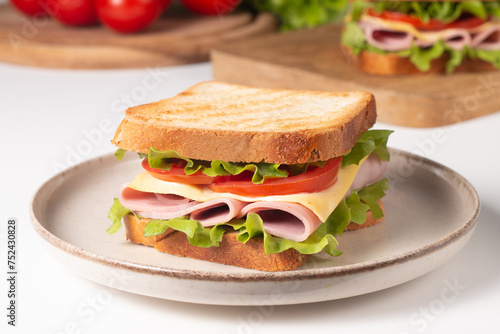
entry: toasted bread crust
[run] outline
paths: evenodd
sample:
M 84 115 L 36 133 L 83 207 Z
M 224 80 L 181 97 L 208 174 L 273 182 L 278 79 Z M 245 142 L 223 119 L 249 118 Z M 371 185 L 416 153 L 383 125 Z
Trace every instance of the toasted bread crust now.
M 395 54 L 388 53 L 386 54 L 380 54 L 363 51 L 358 55 L 354 55 L 349 48 L 341 45 L 348 62 L 353 63 L 366 73 L 387 76 L 417 74 L 446 74 L 446 63 L 449 58 L 446 54 L 438 58 L 431 61 L 430 71 L 422 72 L 412 64 L 408 57 L 401 57 Z M 491 63 L 478 59 L 466 58 L 459 66 L 455 68 L 454 73 L 479 72 L 497 70 Z
M 367 130 L 376 122 L 376 106 L 373 94 L 360 92 L 317 92 L 253 88 L 217 82 L 205 82 L 197 85 L 172 98 L 141 106 L 129 108 L 112 141 L 118 147 L 126 150 L 147 153 L 151 147 L 160 150 L 174 150 L 188 158 L 211 161 L 216 159 L 233 162 L 261 162 L 285 164 L 292 164 L 325 160 L 345 154 L 354 144 L 361 133 Z
M 368 211 L 367 214 L 365 223 L 361 224 L 359 224 L 352 222 L 348 225 L 345 231 L 352 231 L 361 229 L 369 227 L 377 224 L 383 221 L 385 216 L 384 206 L 383 205 L 381 200 L 379 200 L 378 203 L 381 208 L 384 212 L 384 216 L 380 218 L 376 219 L 374 218 L 371 211 Z
M 151 219 L 141 218 L 137 219 L 136 216 L 130 213 L 123 217 L 123 222 L 125 226 L 126 230 L 126 238 L 134 243 L 141 244 L 147 246 L 154 246 L 157 242 L 161 240 L 174 231 L 174 230 L 170 228 L 164 233 L 160 235 L 149 237 L 145 237 L 143 233 L 144 228 Z
M 236 240 L 237 232 L 228 232 L 224 234 L 223 238 L 218 247 L 203 248 L 194 246 L 189 243 L 185 234 L 169 229 L 162 235 L 151 237 L 144 237 L 142 231 L 150 219 L 142 218 L 138 219 L 132 214 L 124 216 L 124 223 L 127 230 L 127 239 L 132 242 L 148 246 L 152 246 L 159 251 L 173 255 L 246 268 L 264 271 L 283 271 L 296 270 L 304 264 L 310 256 L 300 253 L 294 249 L 290 249 L 280 253 L 269 255 L 265 254 L 262 238 L 251 239 L 244 244 Z M 383 221 L 383 217 L 379 219 L 374 219 L 371 212 L 367 212 L 366 222 L 361 225 L 351 222 L 346 229 L 346 231 L 356 230 L 374 225 Z M 384 209 L 381 200 L 378 201 L 383 211 Z
M 154 245 L 156 250 L 170 254 L 183 257 L 187 257 L 196 259 L 263 271 L 284 271 L 295 270 L 304 264 L 309 256 L 300 253 L 294 249 L 290 249 L 280 253 L 268 255 L 265 254 L 262 239 L 251 239 L 244 244 L 236 240 L 238 233 L 234 232 L 228 232 L 224 234 L 223 238 L 218 247 L 214 247 L 204 248 L 193 246 L 189 243 L 185 234 L 180 232 L 174 232 Z

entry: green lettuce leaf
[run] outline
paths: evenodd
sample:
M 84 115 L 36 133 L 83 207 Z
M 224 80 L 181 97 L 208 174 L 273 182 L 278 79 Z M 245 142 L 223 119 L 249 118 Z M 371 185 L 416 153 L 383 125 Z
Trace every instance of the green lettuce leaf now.
M 121 219 L 126 215 L 130 213 L 135 213 L 131 210 L 124 207 L 122 205 L 116 197 L 112 206 L 108 214 L 108 218 L 112 221 L 112 225 L 106 230 L 107 233 L 112 234 L 116 233 L 122 226 L 122 222 Z
M 348 0 L 295 0 L 291 1 L 287 0 L 245 0 L 244 4 L 260 12 L 270 12 L 276 15 L 280 21 L 280 30 L 285 31 L 314 27 L 332 22 L 340 22 L 347 10 Z
M 413 45 L 410 52 L 410 57 L 409 55 L 410 60 L 420 71 L 425 72 L 429 70 L 431 66 L 431 61 L 440 57 L 441 57 L 446 50 L 444 42 L 440 40 L 428 48 L 421 48 L 416 45 Z
M 440 21 L 444 23 L 450 23 L 456 20 L 464 14 L 469 14 L 485 20 L 490 14 L 499 17 L 499 5 L 498 1 L 487 2 L 479 1 L 461 1 L 457 2 L 443 1 L 428 1 L 424 2 L 410 1 L 387 1 L 371 2 L 360 0 L 356 0 L 356 15 L 353 15 L 353 19 L 357 20 L 364 9 L 370 8 L 379 14 L 383 11 L 389 11 L 403 13 L 418 18 L 423 22 L 428 23 L 431 19 Z
M 472 58 L 478 58 L 482 60 L 486 61 L 492 64 L 498 69 L 500 69 L 500 50 L 489 50 L 473 49 L 469 49 L 468 51 L 468 55 Z
M 359 26 L 356 22 L 347 22 L 344 27 L 344 29 L 341 35 L 341 43 L 349 48 L 353 54 L 358 55 L 362 51 L 367 49 L 368 43 L 367 43 L 363 32 Z
M 242 224 L 239 220 L 234 220 L 229 223 L 219 224 L 207 229 L 199 222 L 194 220 L 190 220 L 188 216 L 180 217 L 168 220 L 154 219 L 148 222 L 143 231 L 145 237 L 156 236 L 164 233 L 169 227 L 175 230 L 186 234 L 188 241 L 194 246 L 207 248 L 210 247 L 218 247 L 223 235 L 226 231 L 226 227 L 230 227 L 234 230 L 237 230 L 241 228 Z
M 161 151 L 151 148 L 149 152 L 148 159 L 149 163 L 152 168 L 162 169 L 168 171 L 172 168 L 172 159 L 184 160 L 186 164 L 184 171 L 186 175 L 190 175 L 200 171 L 204 174 L 212 177 L 216 176 L 237 175 L 245 171 L 253 171 L 252 182 L 256 184 L 262 184 L 266 178 L 279 178 L 288 176 L 288 172 L 285 170 L 279 169 L 280 165 L 278 164 L 262 163 L 254 163 L 250 164 L 225 162 L 219 160 L 215 160 L 211 162 L 186 158 L 172 150 L 165 151 Z
M 387 143 L 389 135 L 394 131 L 388 130 L 368 130 L 360 135 L 360 136 L 351 150 L 342 157 L 342 166 L 348 166 L 352 164 L 358 164 L 365 157 L 373 153 L 377 155 L 380 159 L 384 161 L 388 161 L 390 157 L 387 148 Z
M 117 159 L 117 160 L 122 161 L 125 155 L 128 151 L 123 149 L 117 149 L 114 153 L 114 154 Z M 143 159 L 147 157 L 147 154 L 143 153 L 137 153 L 141 159 Z

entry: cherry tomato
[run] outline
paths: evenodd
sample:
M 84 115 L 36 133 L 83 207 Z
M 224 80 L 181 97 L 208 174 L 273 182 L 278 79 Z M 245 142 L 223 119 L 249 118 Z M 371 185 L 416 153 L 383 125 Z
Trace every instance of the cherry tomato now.
M 182 0 L 182 3 L 189 9 L 194 12 L 205 15 L 222 15 L 232 11 L 238 6 L 241 0 Z
M 469 17 L 461 18 L 453 22 L 449 23 L 445 23 L 435 19 L 431 19 L 426 23 L 422 21 L 418 18 L 410 15 L 396 12 L 384 11 L 380 13 L 376 13 L 373 9 L 369 9 L 367 13 L 371 16 L 378 17 L 390 21 L 395 21 L 408 23 L 418 29 L 423 30 L 439 30 L 451 28 L 473 28 L 478 26 L 484 23 L 485 21 L 477 17 Z
M 248 196 L 260 196 L 283 195 L 306 192 L 308 193 L 321 191 L 333 185 L 337 180 L 338 173 L 340 166 L 341 158 L 335 158 L 329 160 L 323 167 L 319 167 L 298 175 L 283 178 L 267 179 L 261 184 L 255 184 L 248 180 L 235 180 L 233 176 L 223 177 L 217 177 L 213 184 L 208 185 L 208 188 L 215 192 L 222 193 L 229 193 Z
M 10 0 L 13 6 L 23 13 L 30 16 L 43 16 L 47 14 L 44 8 L 45 8 L 44 3 L 45 0 Z
M 163 11 L 165 4 L 165 2 L 161 0 L 96 0 L 98 15 L 102 23 L 108 27 L 118 32 L 129 33 L 140 31 L 145 29 L 153 23 L 160 15 Z
M 173 0 L 160 0 L 161 4 L 162 11 L 165 11 L 170 5 L 172 1 Z
M 97 13 L 94 0 L 45 0 L 48 13 L 54 18 L 64 24 L 78 26 L 94 24 L 98 22 Z
M 168 171 L 154 168 L 150 167 L 147 158 L 142 161 L 142 167 L 152 176 L 160 180 L 188 184 L 209 184 L 213 182 L 215 178 L 206 175 L 199 171 L 195 173 L 190 175 L 186 175 L 184 171 L 184 164 L 172 164 L 172 168 Z

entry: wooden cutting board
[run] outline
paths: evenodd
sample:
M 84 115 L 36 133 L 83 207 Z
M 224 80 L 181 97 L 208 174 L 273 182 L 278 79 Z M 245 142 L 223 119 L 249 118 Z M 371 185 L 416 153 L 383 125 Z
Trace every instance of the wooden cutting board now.
M 235 13 L 223 16 L 204 16 L 192 14 L 181 8 L 170 8 L 164 16 L 146 31 L 135 34 L 119 34 L 99 25 L 88 27 L 68 27 L 48 18 L 29 18 L 20 14 L 10 6 L 0 6 L 0 61 L 24 65 L 54 68 L 89 69 L 134 68 L 176 65 L 209 60 L 209 50 L 215 45 L 276 31 L 277 22 L 271 14 L 262 14 L 256 17 L 247 12 Z
M 446 75 L 421 75 L 390 77 L 381 77 L 364 74 L 352 64 L 347 63 L 339 47 L 340 33 L 340 25 L 327 25 L 319 28 L 285 33 L 277 33 L 216 47 L 211 54 L 215 79 L 235 83 L 267 87 L 297 89 L 330 90 L 335 91 L 358 90 L 373 92 L 376 98 L 379 121 L 397 125 L 412 127 L 433 127 L 456 123 L 500 110 L 500 71 Z

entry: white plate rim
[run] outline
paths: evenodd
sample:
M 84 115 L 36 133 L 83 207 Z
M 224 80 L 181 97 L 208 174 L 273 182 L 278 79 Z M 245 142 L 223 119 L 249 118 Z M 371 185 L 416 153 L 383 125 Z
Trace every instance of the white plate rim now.
M 430 244 L 421 247 L 390 258 L 381 259 L 334 267 L 293 271 L 275 272 L 251 271 L 243 273 L 216 273 L 193 270 L 181 270 L 164 267 L 145 265 L 106 257 L 75 246 L 59 238 L 46 229 L 38 220 L 35 207 L 35 203 L 39 201 L 49 203 L 50 199 L 39 199 L 40 194 L 47 188 L 52 187 L 56 184 L 62 183 L 61 178 L 67 173 L 71 173 L 87 164 L 92 164 L 104 159 L 115 159 L 114 155 L 110 153 L 84 161 L 65 170 L 53 176 L 43 183 L 35 192 L 31 199 L 29 208 L 32 226 L 39 235 L 50 244 L 71 255 L 107 266 L 153 275 L 158 275 L 173 278 L 190 280 L 234 282 L 267 281 L 282 282 L 302 280 L 323 279 L 358 274 L 388 267 L 422 257 L 438 250 L 458 240 L 473 230 L 477 223 L 480 211 L 480 201 L 477 192 L 470 182 L 453 170 L 430 159 L 397 149 L 389 148 L 391 155 L 398 155 L 416 163 L 415 164 L 430 171 L 439 170 L 441 176 L 454 179 L 459 184 L 468 192 L 473 202 L 474 209 L 464 223 L 456 230 Z

